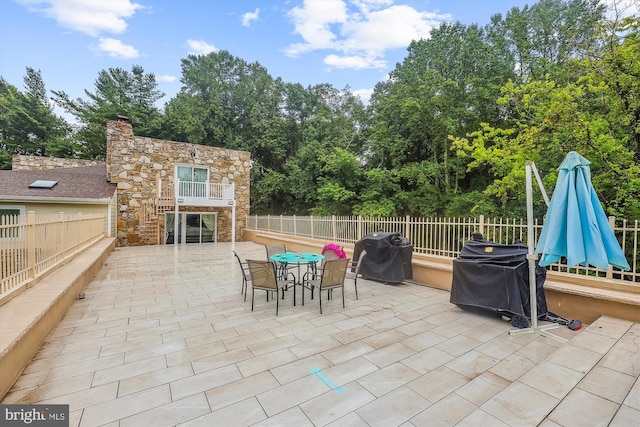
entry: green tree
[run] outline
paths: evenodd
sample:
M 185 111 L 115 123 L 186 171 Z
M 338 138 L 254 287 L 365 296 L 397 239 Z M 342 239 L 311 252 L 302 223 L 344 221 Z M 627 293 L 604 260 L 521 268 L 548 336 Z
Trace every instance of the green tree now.
M 324 164 L 322 168 L 320 177 L 318 179 L 318 202 L 311 211 L 314 215 L 350 215 L 353 211 L 353 207 L 357 200 L 357 194 L 361 186 L 363 176 L 361 166 L 355 155 L 342 148 L 338 148 L 321 157 Z
M 359 194 L 359 201 L 354 207 L 353 214 L 368 217 L 382 217 L 395 216 L 397 211 L 394 200 L 394 196 L 400 192 L 400 187 L 397 182 L 397 178 L 393 172 L 387 169 L 378 168 L 364 171 L 366 184 Z
M 281 171 L 288 152 L 293 147 L 288 147 L 285 143 L 281 108 L 284 88 L 280 79 L 274 80 L 260 63 L 248 63 L 224 50 L 206 55 L 190 55 L 182 61 L 182 80 L 183 86 L 179 94 L 167 103 L 160 133 L 166 138 L 172 137 L 188 142 L 251 151 L 254 162 L 266 168 Z
M 475 129 L 483 119 L 500 124 L 502 111 L 493 102 L 499 94 L 500 87 L 513 75 L 513 63 L 509 61 L 510 56 L 489 41 L 484 30 L 475 25 L 468 26 L 457 24 L 443 24 L 431 33 L 430 39 L 411 42 L 407 58 L 392 72 L 389 80 L 376 86 L 371 105 L 372 123 L 368 164 L 372 167 L 382 167 L 393 171 L 400 190 L 393 198 L 397 214 L 429 214 L 442 213 L 449 201 L 465 189 L 460 187 L 465 177 L 465 166 L 461 159 L 451 155 L 448 135 L 463 135 Z
M 618 120 L 609 114 L 610 106 L 617 104 L 612 90 L 589 74 L 575 83 L 560 86 L 550 80 L 533 82 L 517 86 L 511 82 L 504 87 L 504 95 L 498 102 L 517 117 L 513 128 L 498 128 L 485 124 L 468 138 L 458 138 L 453 141 L 459 156 L 470 155 L 473 160 L 469 164 L 470 168 L 483 167 L 495 180 L 484 192 L 499 199 L 503 215 L 521 215 L 525 214 L 525 161 L 533 161 L 543 177 L 545 186 L 550 191 L 554 187 L 557 176 L 557 168 L 569 151 L 577 151 L 592 162 L 592 182 L 609 214 L 636 218 L 640 213 L 640 166 L 634 158 L 635 153 L 625 145 L 625 139 L 619 138 Z M 539 193 L 534 191 L 540 213 L 545 211 Z
M 600 0 L 541 0 L 531 6 L 525 5 L 522 10 L 515 8 L 511 9 L 503 20 L 499 14 L 492 17 L 492 32 L 505 40 L 511 51 L 516 62 L 515 70 L 518 74 L 518 82 L 527 82 L 544 79 L 546 74 L 555 80 L 569 81 L 576 76 L 568 72 L 574 58 L 579 57 L 596 45 L 598 40 L 597 31 L 599 24 L 603 21 L 606 8 Z
M 11 156 L 15 154 L 59 156 L 64 157 L 75 155 L 75 147 L 70 138 L 71 128 L 67 122 L 53 112 L 53 106 L 47 97 L 47 92 L 40 72 L 28 67 L 24 79 L 26 92 L 23 93 L 0 77 L 0 148 L 0 169 L 11 169 Z
M 121 68 L 112 68 L 100 71 L 95 83 L 95 92 L 84 90 L 88 99 L 77 98 L 72 100 L 64 91 L 53 91 L 55 101 L 69 113 L 76 117 L 79 127 L 75 135 L 80 145 L 81 154 L 82 158 L 104 159 L 106 151 L 106 137 L 105 128 L 107 120 L 115 120 L 118 115 L 126 116 L 139 136 L 157 136 L 156 126 L 161 114 L 155 103 L 165 95 L 157 89 L 157 84 L 154 73 L 145 73 L 141 66 L 134 65 L 131 71 L 127 71 Z
M 279 78 L 274 79 L 260 63 L 248 63 L 224 50 L 204 55 L 191 55 L 182 61 L 182 88 L 179 94 L 167 103 L 160 128 L 163 138 L 250 151 L 252 156 L 252 213 L 289 213 L 306 214 L 319 202 L 320 179 L 329 156 L 341 147 L 356 156 L 362 152 L 363 136 L 367 115 L 361 101 L 347 90 L 340 91 L 328 84 L 321 84 L 305 88 L 298 84 L 285 83 Z

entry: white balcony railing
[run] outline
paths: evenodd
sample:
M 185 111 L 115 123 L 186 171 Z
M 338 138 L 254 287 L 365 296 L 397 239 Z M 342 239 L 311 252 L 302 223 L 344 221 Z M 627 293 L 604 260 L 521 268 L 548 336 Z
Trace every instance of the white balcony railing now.
M 158 179 L 158 192 L 157 203 L 160 214 L 174 207 L 176 203 L 183 205 L 205 206 L 216 205 L 231 205 L 235 199 L 235 188 L 234 184 L 211 183 L 184 181 L 178 180 L 175 185 L 170 181 L 165 181 Z
M 234 200 L 234 184 L 206 183 L 202 182 L 178 181 L 176 198 L 202 198 L 210 200 Z

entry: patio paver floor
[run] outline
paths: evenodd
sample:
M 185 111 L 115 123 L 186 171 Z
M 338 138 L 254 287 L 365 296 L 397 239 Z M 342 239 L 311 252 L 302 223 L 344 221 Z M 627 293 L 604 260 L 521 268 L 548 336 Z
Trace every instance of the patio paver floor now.
M 511 325 L 501 319 L 462 310 L 449 302 L 449 292 L 413 284 L 389 285 L 360 279 L 357 302 L 350 280 L 346 288 L 346 309 L 342 308 L 340 294 L 323 304 L 323 315 L 319 314 L 318 300 L 305 296 L 305 306 L 294 306 L 289 290 L 276 317 L 274 300 L 266 301 L 264 292 L 257 293 L 252 313 L 250 292 L 245 303 L 240 291 L 240 273 L 229 242 L 214 244 L 117 248 L 85 291 L 85 298 L 76 302 L 1 403 L 57 403 L 70 404 L 70 426 L 264 426 L 268 425 L 341 426 L 561 426 L 600 425 L 627 426 L 640 419 L 640 325 L 606 316 L 577 332 L 561 326 L 551 332 L 570 340 L 566 345 L 537 333 L 510 335 Z M 234 246 L 242 258 L 266 258 L 263 246 L 241 241 Z

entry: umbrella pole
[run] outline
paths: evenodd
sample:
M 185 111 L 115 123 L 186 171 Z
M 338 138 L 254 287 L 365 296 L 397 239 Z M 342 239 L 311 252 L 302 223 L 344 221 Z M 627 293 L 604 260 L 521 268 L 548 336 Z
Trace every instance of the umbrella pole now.
M 548 332 L 548 330 L 557 328 L 558 324 L 551 324 L 538 327 L 537 299 L 536 266 L 537 255 L 534 242 L 535 238 L 533 222 L 533 197 L 532 170 L 535 171 L 539 186 L 546 200 L 546 193 L 538 176 L 537 171 L 533 162 L 528 161 L 526 164 L 526 193 L 527 215 L 527 241 L 528 251 L 527 255 L 529 275 L 531 327 L 527 328 L 510 331 L 510 335 L 517 335 L 527 333 L 536 332 L 564 343 L 569 341 Z

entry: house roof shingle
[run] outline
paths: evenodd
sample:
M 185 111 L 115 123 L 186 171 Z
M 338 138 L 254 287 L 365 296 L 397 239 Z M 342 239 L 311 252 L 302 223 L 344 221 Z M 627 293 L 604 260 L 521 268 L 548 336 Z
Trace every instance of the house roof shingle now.
M 116 188 L 116 184 L 109 183 L 106 178 L 106 163 L 96 165 L 64 168 L 33 170 L 0 170 L 0 199 L 5 200 L 13 198 L 21 199 L 32 198 L 41 200 L 50 198 L 54 200 L 58 198 L 63 199 L 101 199 L 113 197 Z M 59 182 L 52 188 L 28 188 L 35 180 L 50 180 Z

